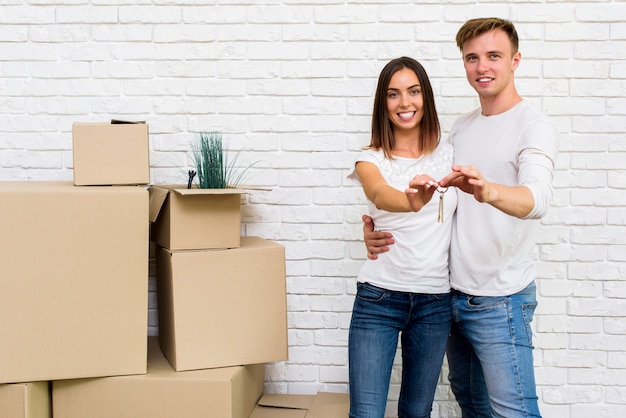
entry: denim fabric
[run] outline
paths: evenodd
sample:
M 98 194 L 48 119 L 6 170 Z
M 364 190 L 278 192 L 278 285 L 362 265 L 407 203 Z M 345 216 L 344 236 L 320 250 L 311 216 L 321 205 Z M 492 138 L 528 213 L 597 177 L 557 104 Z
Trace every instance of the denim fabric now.
M 532 331 L 530 326 L 536 306 L 536 288 L 534 282 L 523 290 L 510 296 L 494 297 L 471 296 L 457 291 L 452 291 L 452 306 L 453 324 L 447 350 L 447 354 L 450 370 L 449 378 L 453 392 L 463 412 L 462 418 L 473 418 L 502 417 L 506 418 L 529 417 L 540 417 L 537 399 L 533 363 Z
M 349 335 L 349 358 L 350 418 L 383 418 L 386 406 L 391 372 L 399 338 L 401 334 L 402 366 L 402 381 L 397 415 L 402 418 L 429 418 L 451 324 L 450 294 L 421 294 L 390 291 L 365 283 L 357 283 L 357 294 L 355 299 Z

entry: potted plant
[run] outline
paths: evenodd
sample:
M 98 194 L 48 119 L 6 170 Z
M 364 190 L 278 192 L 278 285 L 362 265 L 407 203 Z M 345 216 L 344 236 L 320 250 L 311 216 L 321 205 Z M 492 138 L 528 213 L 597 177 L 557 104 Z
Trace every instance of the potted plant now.
M 228 155 L 224 150 L 222 134 L 216 132 L 200 133 L 196 142 L 191 142 L 191 147 L 196 170 L 189 172 L 188 188 L 191 188 L 193 178 L 196 174 L 198 178 L 199 189 L 215 189 L 238 188 L 242 185 L 242 182 L 247 171 L 253 164 L 240 169 L 236 168 L 236 165 L 240 152 L 235 153 L 231 161 L 228 159 Z
M 235 167 L 240 153 L 235 153 L 233 158 L 229 159 L 223 145 L 222 135 L 216 132 L 200 133 L 196 141 L 191 143 L 191 150 L 196 170 L 189 170 L 187 186 L 150 186 L 150 220 L 152 224 L 152 239 L 159 245 L 172 250 L 210 249 L 219 248 L 237 248 L 240 244 L 241 212 L 241 196 L 244 192 L 241 187 L 244 176 L 253 163 L 243 168 Z M 198 178 L 198 187 L 193 187 L 193 181 L 196 174 Z

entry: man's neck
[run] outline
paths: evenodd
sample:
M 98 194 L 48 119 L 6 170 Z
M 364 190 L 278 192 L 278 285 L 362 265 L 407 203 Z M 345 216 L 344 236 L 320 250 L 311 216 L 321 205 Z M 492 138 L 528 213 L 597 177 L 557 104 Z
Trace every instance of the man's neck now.
M 485 116 L 494 116 L 508 111 L 523 100 L 521 96 L 517 92 L 515 88 L 510 91 L 505 91 L 498 95 L 494 96 L 479 97 L 481 105 L 481 113 Z

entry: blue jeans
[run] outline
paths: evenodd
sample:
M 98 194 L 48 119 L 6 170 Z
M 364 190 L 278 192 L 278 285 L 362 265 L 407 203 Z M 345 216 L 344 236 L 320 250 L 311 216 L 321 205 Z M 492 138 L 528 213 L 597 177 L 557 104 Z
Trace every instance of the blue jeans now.
M 533 364 L 532 330 L 530 326 L 537 303 L 536 298 L 536 288 L 534 282 L 523 290 L 510 296 L 494 297 L 473 296 L 452 290 L 452 308 L 453 322 L 447 352 L 450 371 L 449 378 L 454 395 L 462 410 L 462 418 L 473 418 L 502 417 L 506 418 L 529 417 L 540 417 L 536 392 Z
M 365 283 L 357 283 L 357 290 L 349 332 L 349 360 L 350 418 L 382 418 L 385 412 L 392 368 L 400 333 L 402 356 L 402 381 L 397 414 L 402 418 L 429 418 L 436 386 L 440 373 L 451 323 L 450 294 L 421 294 L 390 291 Z

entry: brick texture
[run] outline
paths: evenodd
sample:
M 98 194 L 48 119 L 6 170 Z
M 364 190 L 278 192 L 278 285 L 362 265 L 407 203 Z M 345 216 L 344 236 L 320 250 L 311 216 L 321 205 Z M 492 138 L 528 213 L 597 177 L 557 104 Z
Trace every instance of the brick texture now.
M 489 15 L 507 17 L 517 23 L 523 59 L 516 75 L 519 92 L 553 119 L 562 135 L 555 179 L 555 200 L 537 239 L 539 305 L 535 323 L 537 384 L 543 415 L 558 418 L 617 417 L 625 413 L 626 377 L 626 197 L 626 4 L 622 1 L 450 1 L 378 0 L 356 1 L 322 0 L 141 0 L 5 0 L 0 11 L 0 180 L 72 180 L 71 126 L 74 121 L 105 121 L 113 118 L 149 121 L 152 183 L 183 183 L 191 162 L 188 143 L 201 131 L 221 131 L 232 149 L 241 150 L 240 162 L 255 162 L 246 182 L 258 188 L 245 196 L 242 233 L 274 240 L 286 246 L 290 361 L 267 365 L 266 392 L 313 393 L 319 390 L 347 391 L 347 334 L 357 272 L 364 259 L 360 218 L 365 209 L 363 194 L 345 179 L 359 149 L 368 143 L 372 99 L 379 70 L 390 59 L 405 54 L 421 61 L 431 76 L 445 137 L 455 117 L 478 105 L 473 92 L 467 84 L 453 36 L 467 18 Z M 445 364 L 431 417 L 461 417 L 448 387 Z M 158 334 L 154 265 L 150 267 L 149 335 Z M 400 362 L 397 358 L 389 400 L 389 417 L 395 416 Z

